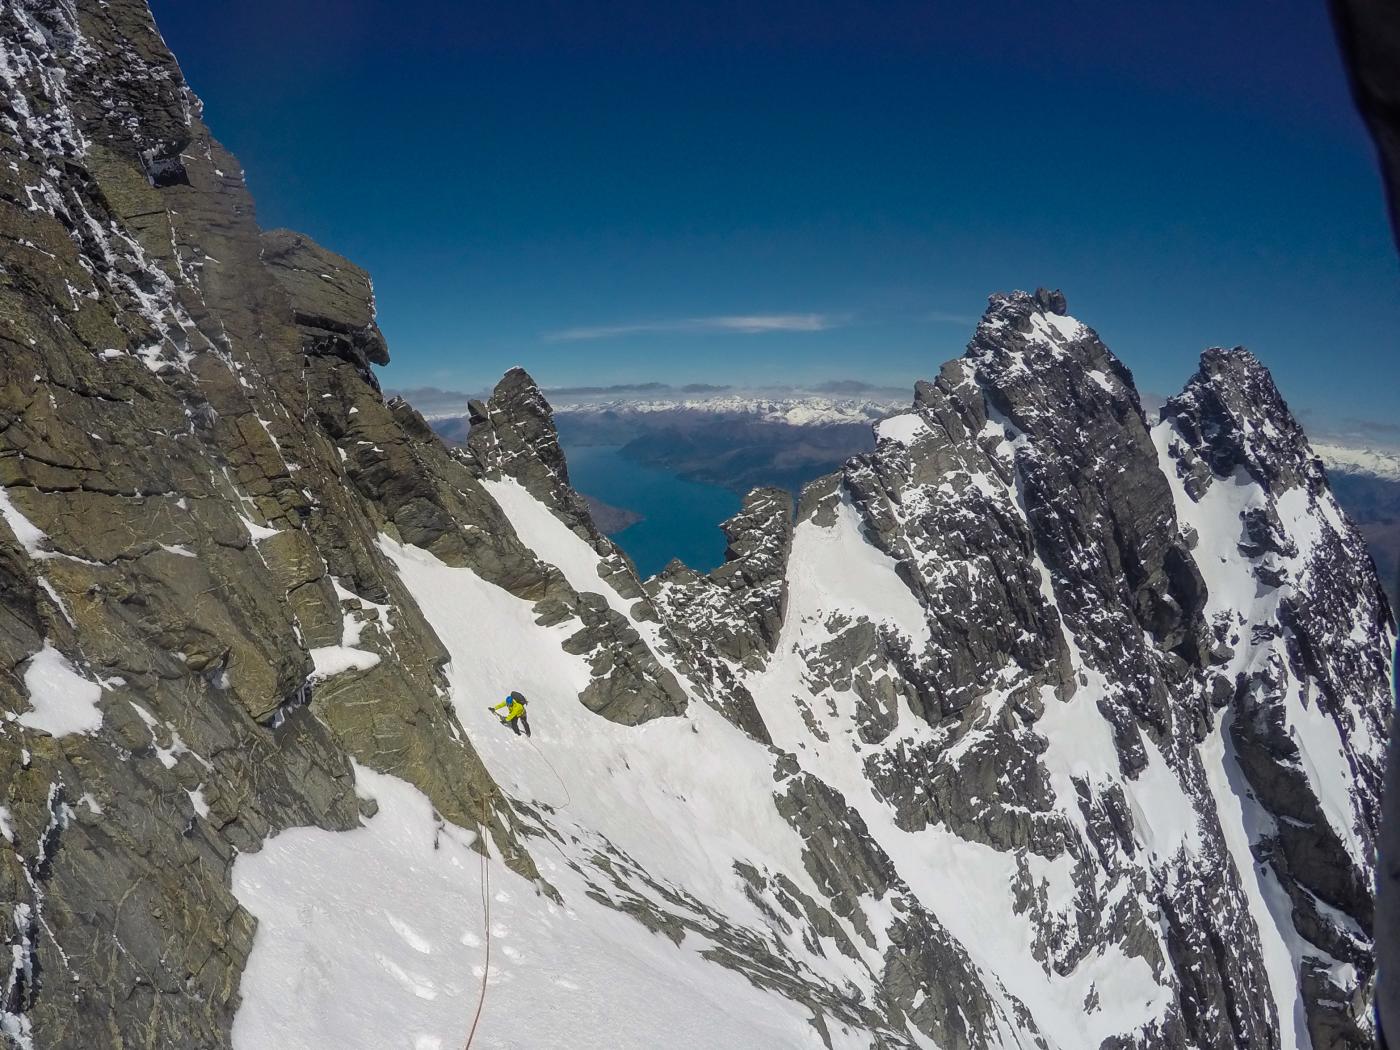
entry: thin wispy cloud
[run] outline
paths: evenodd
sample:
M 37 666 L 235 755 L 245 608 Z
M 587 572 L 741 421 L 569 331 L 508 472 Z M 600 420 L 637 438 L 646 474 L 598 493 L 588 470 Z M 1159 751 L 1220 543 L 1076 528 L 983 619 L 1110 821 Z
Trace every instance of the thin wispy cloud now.
M 593 340 L 644 334 L 685 334 L 708 333 L 757 334 L 776 332 L 816 332 L 838 327 L 844 320 L 834 315 L 818 313 L 787 314 L 722 315 L 608 325 L 576 327 L 543 333 L 547 341 Z
M 977 324 L 977 318 L 965 314 L 942 311 L 931 311 L 923 314 L 923 319 L 927 322 L 953 324 L 970 327 Z

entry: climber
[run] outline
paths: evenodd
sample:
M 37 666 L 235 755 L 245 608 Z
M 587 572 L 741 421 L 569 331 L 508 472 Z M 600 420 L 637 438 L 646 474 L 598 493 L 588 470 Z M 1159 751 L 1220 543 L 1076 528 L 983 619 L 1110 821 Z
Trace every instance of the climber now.
M 525 736 L 529 737 L 531 733 L 526 711 L 527 698 L 517 691 L 512 691 L 502 703 L 487 708 L 494 713 L 504 708 L 505 712 L 504 716 L 500 716 L 502 724 L 510 726 L 518 737 L 523 727 Z

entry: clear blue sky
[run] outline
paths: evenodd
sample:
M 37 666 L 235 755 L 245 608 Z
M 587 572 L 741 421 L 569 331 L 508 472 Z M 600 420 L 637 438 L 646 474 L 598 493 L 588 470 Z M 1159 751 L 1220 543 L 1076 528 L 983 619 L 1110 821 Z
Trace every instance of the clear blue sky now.
M 219 137 L 241 157 L 265 226 L 292 225 L 371 271 L 393 358 L 387 385 L 479 389 L 519 362 L 549 386 L 657 380 L 805 384 L 845 377 L 904 387 L 961 351 L 990 291 L 1041 284 L 1063 288 L 1075 315 L 1096 327 L 1151 392 L 1178 390 L 1205 345 L 1246 343 L 1270 365 L 1295 406 L 1333 415 L 1400 420 L 1400 390 L 1379 372 L 1400 347 L 1399 274 L 1369 142 L 1351 107 L 1322 2 L 1199 0 L 1162 4 L 710 2 L 401 2 L 333 0 L 152 0 L 160 24 Z

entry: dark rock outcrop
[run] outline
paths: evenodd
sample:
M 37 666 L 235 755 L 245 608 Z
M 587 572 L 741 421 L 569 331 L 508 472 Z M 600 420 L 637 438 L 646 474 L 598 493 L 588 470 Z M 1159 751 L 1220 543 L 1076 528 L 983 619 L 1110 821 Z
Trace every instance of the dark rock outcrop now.
M 301 333 L 303 352 L 309 355 L 335 355 L 356 366 L 361 377 L 377 390 L 379 386 L 369 365 L 388 365 L 388 349 L 374 318 L 372 288 L 368 276 L 359 267 L 290 230 L 273 230 L 261 234 L 262 258 L 291 301 L 294 319 Z
M 784 620 L 787 591 L 787 563 L 793 523 L 791 497 L 780 489 L 756 489 L 745 497 L 741 511 L 721 526 L 728 540 L 724 565 L 704 576 L 675 561 L 646 584 L 647 593 L 693 636 L 706 638 L 725 659 L 751 669 L 761 667 L 774 648 Z

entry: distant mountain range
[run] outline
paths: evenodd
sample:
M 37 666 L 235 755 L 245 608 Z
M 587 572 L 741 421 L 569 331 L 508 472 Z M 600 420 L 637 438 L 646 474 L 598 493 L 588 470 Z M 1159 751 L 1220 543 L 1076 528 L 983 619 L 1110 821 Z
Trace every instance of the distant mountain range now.
M 859 396 L 843 397 L 796 394 L 785 396 L 738 394 L 705 397 L 595 400 L 561 404 L 555 408 L 558 415 L 585 416 L 624 419 L 653 416 L 668 416 L 678 413 L 693 413 L 806 427 L 821 427 L 851 423 L 868 424 L 907 407 L 908 391 L 886 397 Z
M 1365 447 L 1352 447 L 1316 441 L 1312 447 L 1333 474 L 1340 473 L 1400 482 L 1400 453 Z
M 554 406 L 556 423 L 565 446 L 617 445 L 632 460 L 743 493 L 760 486 L 775 485 L 796 493 L 810 480 L 838 470 L 851 457 L 871 452 L 875 445 L 873 424 L 907 406 L 907 394 L 850 382 L 828 383 L 829 391 L 745 392 L 726 386 L 678 388 L 652 382 L 630 387 L 574 388 L 546 392 Z M 1365 535 L 1393 604 L 1397 603 L 1397 575 L 1400 570 L 1400 452 L 1342 435 L 1315 442 L 1311 447 L 1330 473 L 1338 499 Z M 454 443 L 464 442 L 469 428 L 465 412 L 469 395 L 430 390 L 420 409 L 443 438 Z M 1144 394 L 1144 409 L 1155 413 L 1162 401 Z M 605 521 L 630 523 L 636 518 L 607 514 Z

